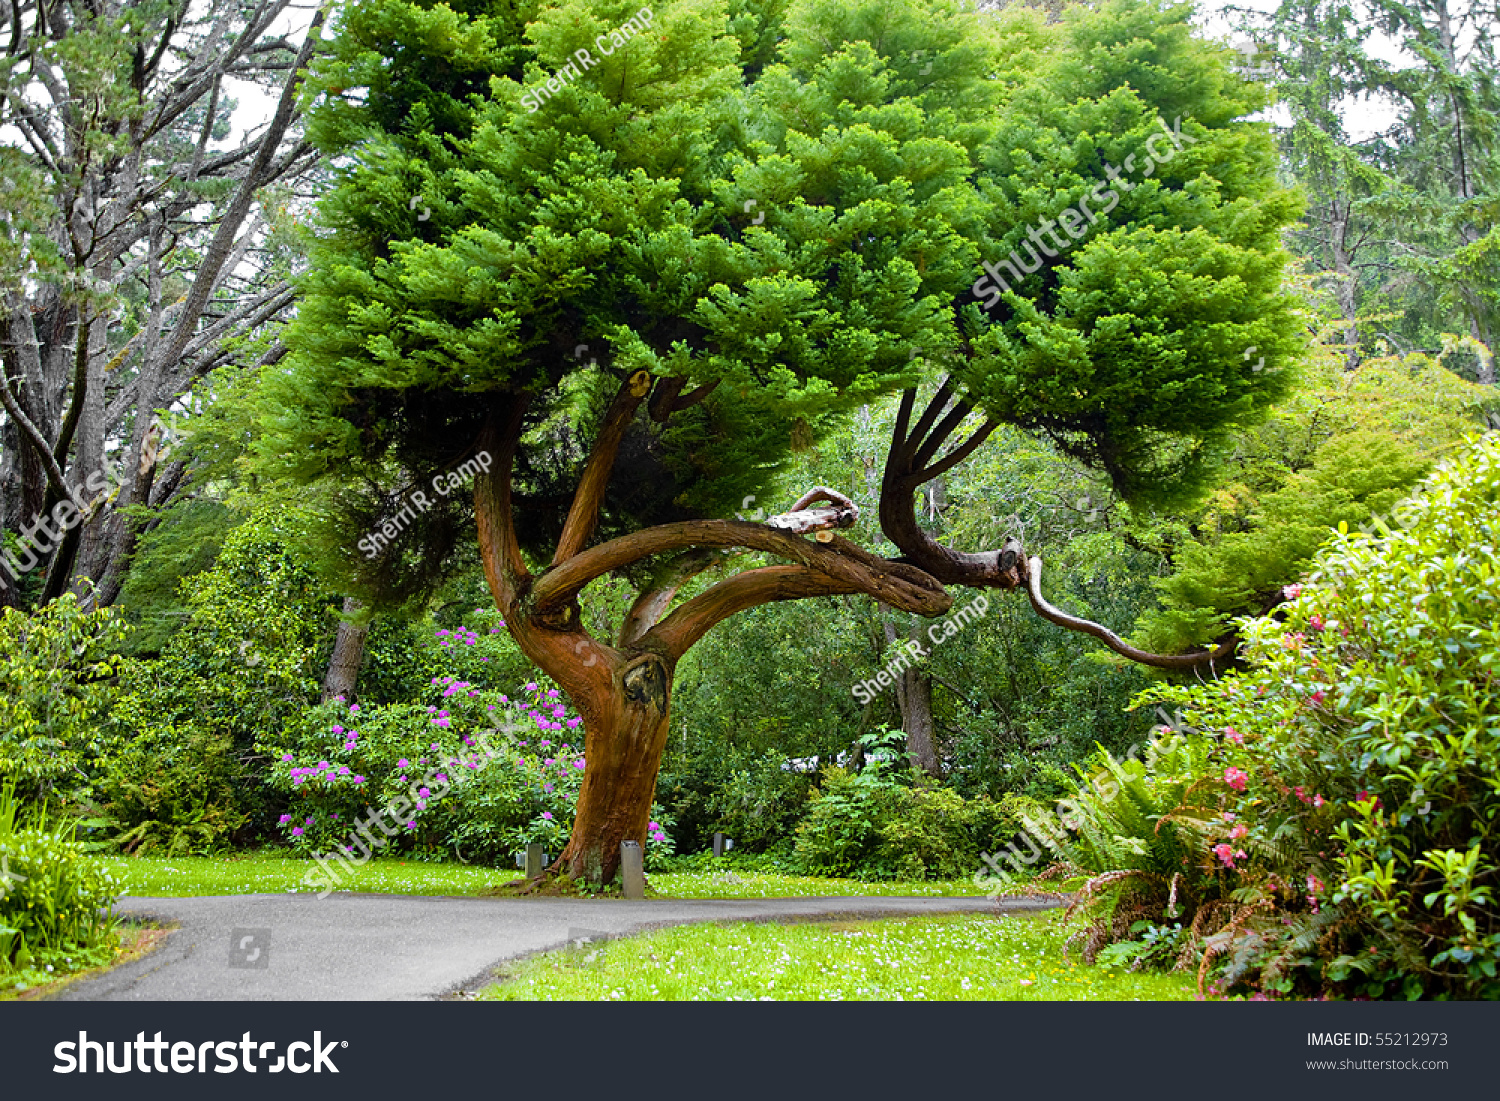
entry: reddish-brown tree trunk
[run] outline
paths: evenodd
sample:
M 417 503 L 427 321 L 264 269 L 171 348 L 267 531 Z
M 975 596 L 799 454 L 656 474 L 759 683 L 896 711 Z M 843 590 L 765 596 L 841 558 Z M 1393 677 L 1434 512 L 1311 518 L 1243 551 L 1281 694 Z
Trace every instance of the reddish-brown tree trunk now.
M 608 708 L 585 725 L 587 764 L 570 840 L 554 868 L 575 879 L 606 883 L 613 880 L 619 870 L 621 843 L 631 839 L 647 847 L 647 831 L 660 763 L 668 739 L 670 677 L 663 662 L 654 655 L 641 655 L 631 660 L 612 680 Z
M 668 738 L 670 698 L 673 670 L 663 657 L 649 650 L 619 650 L 598 642 L 578 629 L 578 608 L 573 604 L 556 621 L 534 616 L 522 620 L 507 615 L 507 625 L 523 652 L 565 691 L 584 721 L 586 766 L 569 843 L 551 869 L 573 879 L 608 884 L 619 871 L 621 842 L 632 839 L 645 848 L 658 771 Z

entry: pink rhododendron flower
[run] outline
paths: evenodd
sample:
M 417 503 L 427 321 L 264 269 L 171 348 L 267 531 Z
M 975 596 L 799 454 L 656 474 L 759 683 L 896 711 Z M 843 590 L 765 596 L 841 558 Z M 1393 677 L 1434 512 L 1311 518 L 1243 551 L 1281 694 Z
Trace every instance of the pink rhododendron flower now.
M 1224 780 L 1234 790 L 1243 792 L 1246 788 L 1248 777 L 1247 773 L 1234 767 L 1225 768 Z
M 1242 824 L 1236 824 L 1231 830 L 1229 834 L 1231 839 L 1238 839 L 1248 835 L 1248 829 Z

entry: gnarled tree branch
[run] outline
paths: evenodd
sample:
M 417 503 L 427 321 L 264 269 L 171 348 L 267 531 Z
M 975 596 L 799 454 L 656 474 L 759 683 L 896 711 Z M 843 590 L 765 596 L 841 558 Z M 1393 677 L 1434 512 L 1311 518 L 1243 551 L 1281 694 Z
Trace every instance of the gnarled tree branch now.
M 598 516 L 623 438 L 638 408 L 652 386 L 652 376 L 642 369 L 634 373 L 623 383 L 607 412 L 580 480 L 553 557 L 553 564 L 558 565 L 572 558 L 580 552 L 597 526 Z
M 1212 669 L 1215 663 L 1228 659 L 1236 649 L 1236 640 L 1230 639 L 1211 651 L 1202 651 L 1179 655 L 1160 655 L 1141 650 L 1131 645 L 1103 625 L 1063 612 L 1041 596 L 1040 583 L 1042 564 L 1039 556 L 1031 556 L 1026 573 L 1027 590 L 1032 606 L 1043 618 L 1060 626 L 1089 635 L 1099 640 L 1115 652 L 1133 661 L 1158 668 L 1173 670 L 1184 670 L 1207 666 Z

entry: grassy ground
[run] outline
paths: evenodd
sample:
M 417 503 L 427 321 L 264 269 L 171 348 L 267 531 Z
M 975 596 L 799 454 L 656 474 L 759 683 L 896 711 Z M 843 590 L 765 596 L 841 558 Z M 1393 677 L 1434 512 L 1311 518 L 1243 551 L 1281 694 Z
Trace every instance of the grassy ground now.
M 58 966 L 49 965 L 41 969 L 33 967 L 19 971 L 11 970 L 0 974 L 0 1001 L 33 1000 L 51 996 L 76 981 L 103 973 L 111 968 L 138 958 L 153 950 L 168 935 L 168 928 L 146 923 L 121 922 L 105 943 L 93 950 L 78 950 L 76 957 L 69 957 Z
M 307 890 L 301 880 L 317 866 L 311 861 L 264 854 L 244 854 L 223 857 L 139 858 L 102 858 L 123 881 L 128 895 L 138 897 L 181 897 L 267 893 Z M 964 896 L 984 893 L 968 882 L 877 883 L 737 871 L 654 873 L 648 878 L 657 898 L 752 898 L 891 895 L 908 896 Z M 376 859 L 344 876 L 349 890 L 374 893 L 433 895 L 473 895 L 520 876 L 520 871 L 455 864 L 440 864 Z
M 1191 976 L 1130 973 L 1122 969 L 1084 966 L 1075 952 L 1070 962 L 1061 953 L 1069 929 L 1058 911 L 1036 915 L 958 915 L 831 923 L 742 923 L 674 928 L 647 935 L 557 951 L 516 963 L 502 973 L 504 981 L 479 993 L 483 1000 L 1192 1000 L 1196 990 Z
M 124 882 L 126 895 L 137 897 L 182 897 L 268 893 L 308 890 L 301 880 L 318 866 L 312 861 L 265 854 L 243 854 L 220 857 L 139 858 L 119 857 L 101 859 Z M 392 860 L 375 860 L 342 876 L 350 890 L 373 893 L 431 895 L 471 895 L 518 876 L 520 872 L 456 864 L 439 864 Z

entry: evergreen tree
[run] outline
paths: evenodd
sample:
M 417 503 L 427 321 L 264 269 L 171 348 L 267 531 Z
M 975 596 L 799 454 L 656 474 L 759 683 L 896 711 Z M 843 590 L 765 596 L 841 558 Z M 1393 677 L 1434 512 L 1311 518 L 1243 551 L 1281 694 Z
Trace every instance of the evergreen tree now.
M 543 7 L 487 0 L 441 5 L 375 0 L 341 8 L 330 58 L 316 70 L 309 131 L 341 173 L 322 204 L 324 228 L 283 368 L 267 378 L 259 462 L 264 473 L 330 488 L 328 561 L 373 608 L 427 591 L 471 522 L 495 600 L 520 648 L 566 689 L 586 723 L 588 763 L 572 835 L 557 871 L 595 881 L 613 878 L 622 840 L 644 841 L 677 662 L 720 620 L 765 603 L 855 592 L 922 616 L 949 610 L 949 586 L 1028 591 L 1039 611 L 1145 662 L 1191 668 L 1209 655 L 1150 656 L 1045 602 L 1038 561 L 1016 540 L 972 554 L 939 545 L 916 523 L 916 497 L 1007 425 L 1048 438 L 1134 501 L 1182 501 L 1204 482 L 1231 426 L 1257 418 L 1285 388 L 1299 341 L 1280 282 L 1284 259 L 1277 236 L 1297 205 L 1274 181 L 1274 149 L 1264 126 L 1239 121 L 1263 105 L 1263 92 L 1228 72 L 1224 51 L 1191 38 L 1188 8 L 1114 2 L 1049 23 L 1034 10 L 979 14 L 954 0 L 765 3 L 760 0 L 670 0 L 651 9 L 567 0 Z M 879 523 L 900 557 L 882 558 L 837 535 L 858 513 L 844 493 L 819 487 L 768 521 L 728 520 L 805 446 L 880 395 L 900 395 L 880 492 Z M 584 629 L 578 595 L 609 574 L 630 578 L 638 595 L 613 639 Z M 723 569 L 719 551 L 755 551 L 774 562 L 727 576 L 672 605 L 691 579 Z M 450 489 L 474 473 L 473 496 Z

